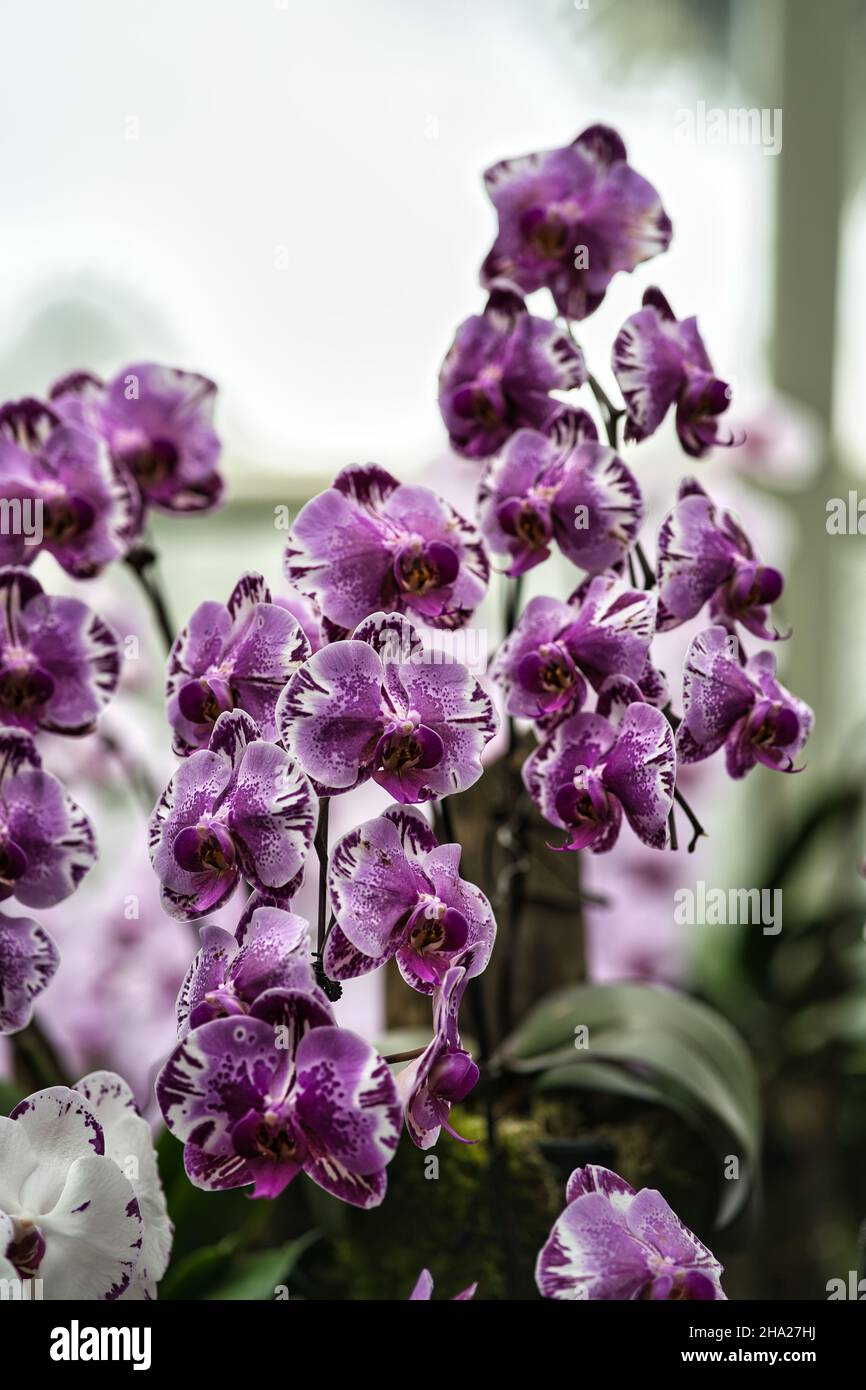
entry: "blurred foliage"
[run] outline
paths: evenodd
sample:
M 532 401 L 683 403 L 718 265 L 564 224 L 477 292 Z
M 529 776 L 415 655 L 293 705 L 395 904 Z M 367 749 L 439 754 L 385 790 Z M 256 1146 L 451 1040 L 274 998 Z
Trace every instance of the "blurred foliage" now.
M 784 920 L 779 935 L 764 934 L 759 926 L 738 928 L 733 947 L 720 963 L 717 953 L 706 952 L 699 962 L 697 987 L 741 1029 L 759 1066 L 767 1136 L 763 1152 L 764 1215 L 751 1248 L 759 1296 L 824 1298 L 826 1281 L 858 1267 L 857 1233 L 866 1212 L 866 1177 L 862 1157 L 866 1147 L 866 887 L 859 872 L 864 842 L 864 782 L 859 756 L 852 756 L 795 815 L 779 825 L 770 855 L 752 880 L 756 886 L 782 892 Z
M 673 990 L 634 984 L 577 986 L 562 990 L 537 1005 L 499 1049 L 495 1060 L 515 1074 L 537 1074 L 537 1088 L 548 1092 L 573 1088 L 607 1090 L 632 1100 L 649 1101 L 668 1107 L 708 1141 L 714 1153 L 720 1224 L 727 1224 L 745 1205 L 758 1168 L 761 1127 L 757 1077 L 750 1053 L 734 1029 L 716 1011 Z

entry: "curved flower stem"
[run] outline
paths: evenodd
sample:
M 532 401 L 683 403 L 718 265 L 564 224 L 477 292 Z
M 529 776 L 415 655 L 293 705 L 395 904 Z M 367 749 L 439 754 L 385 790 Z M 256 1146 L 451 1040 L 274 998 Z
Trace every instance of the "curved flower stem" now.
M 644 552 L 640 541 L 636 539 L 634 549 L 643 573 L 645 591 L 652 588 L 656 585 L 656 576 Z
M 674 793 L 675 800 L 681 807 L 689 820 L 693 831 L 693 836 L 688 847 L 688 852 L 693 853 L 699 839 L 706 836 L 707 832 L 703 828 L 695 815 L 686 799 L 677 788 Z
M 107 733 L 104 729 L 100 729 L 97 736 L 105 749 L 115 760 L 129 787 L 136 799 L 140 801 L 145 812 L 149 815 L 155 805 L 159 795 L 159 791 L 151 779 L 148 771 L 142 762 L 129 755 L 127 749 L 111 734 Z
M 416 1048 L 383 1056 L 382 1060 L 388 1064 L 393 1064 L 416 1059 L 424 1053 L 429 1044 L 427 1044 Z
M 625 411 L 614 406 L 607 394 L 593 375 L 588 374 L 588 383 L 602 414 L 609 446 L 614 450 L 618 450 L 618 427 L 620 419 L 624 416 Z M 639 540 L 636 540 L 633 549 L 642 570 L 645 591 L 655 586 L 656 576 L 647 559 Z M 629 552 L 628 563 L 631 582 L 636 588 L 636 579 L 631 552 Z
M 523 583 L 523 575 L 518 575 L 508 583 L 505 597 L 503 641 L 511 634 L 516 626 L 519 617 Z M 515 745 L 516 733 L 514 718 L 509 713 L 507 726 L 508 734 L 507 753 L 511 753 Z
M 175 639 L 176 629 L 170 615 L 157 570 L 158 558 L 156 551 L 150 543 L 142 543 L 130 549 L 125 558 L 125 562 L 135 575 L 146 597 L 166 648 L 166 652 L 170 652 Z
M 615 450 L 618 446 L 618 422 L 625 413 L 624 409 L 619 409 L 615 407 L 596 378 L 590 373 L 587 378 L 587 382 L 604 417 L 604 423 L 609 445 Z
M 435 809 L 440 815 L 444 832 L 448 843 L 459 843 L 454 824 L 450 802 L 450 797 L 444 796 L 436 804 Z
M 673 852 L 677 852 L 678 848 L 678 839 L 676 818 L 674 809 L 672 806 L 669 815 L 669 825 L 670 847 Z
M 319 799 L 319 814 L 314 843 L 319 865 L 317 944 L 317 952 L 320 960 L 326 940 L 327 896 L 328 842 L 329 812 L 330 797 L 324 796 Z

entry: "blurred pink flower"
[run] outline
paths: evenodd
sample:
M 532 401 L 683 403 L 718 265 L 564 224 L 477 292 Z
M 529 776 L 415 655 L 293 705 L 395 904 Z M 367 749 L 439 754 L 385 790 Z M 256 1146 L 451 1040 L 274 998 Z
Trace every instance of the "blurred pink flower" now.
M 148 862 L 143 825 L 136 821 L 137 834 L 130 835 L 131 847 L 120 867 L 94 887 L 86 883 L 71 901 L 40 915 L 59 945 L 61 961 L 51 999 L 35 1011 L 41 1025 L 57 1049 L 70 1075 L 103 1068 L 120 1072 L 128 1080 L 140 1108 L 147 1114 L 152 1105 L 154 1075 L 175 1043 L 175 1000 L 198 943 L 193 929 L 166 916 L 159 903 L 159 884 Z

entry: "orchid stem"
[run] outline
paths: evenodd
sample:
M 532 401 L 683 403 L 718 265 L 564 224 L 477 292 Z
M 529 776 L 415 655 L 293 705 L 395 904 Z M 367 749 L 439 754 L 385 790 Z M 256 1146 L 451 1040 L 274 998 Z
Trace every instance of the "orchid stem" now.
M 634 549 L 643 573 L 645 591 L 654 587 L 656 583 L 656 576 L 645 555 L 640 541 L 636 541 Z
M 385 1055 L 382 1060 L 388 1064 L 393 1064 L 401 1062 L 414 1060 L 423 1054 L 429 1044 L 409 1050 Z
M 604 423 L 609 445 L 615 451 L 618 447 L 618 423 L 626 411 L 615 407 L 598 381 L 593 375 L 589 374 L 587 380 L 594 397 L 604 417 Z
M 672 806 L 669 815 L 669 824 L 670 846 L 672 852 L 677 852 L 678 848 L 678 839 L 676 818 L 674 809 Z
M 706 836 L 706 832 L 701 825 L 687 801 L 680 791 L 677 788 L 674 793 L 675 802 L 680 805 L 690 822 L 693 832 L 693 836 L 688 847 L 688 852 L 693 853 L 699 839 Z
M 324 796 L 319 799 L 319 814 L 314 843 L 319 865 L 317 946 L 317 950 L 320 960 L 325 946 L 326 934 L 327 895 L 328 843 L 329 811 L 330 797 Z
M 509 583 L 506 593 L 503 639 L 507 639 L 516 627 L 519 615 L 523 583 L 523 575 L 518 575 Z M 507 727 L 508 735 L 507 751 L 509 755 L 513 751 L 516 741 L 516 731 L 514 718 L 509 714 Z
M 128 756 L 127 751 L 115 737 L 100 728 L 98 736 L 104 748 L 115 760 L 133 794 L 141 803 L 145 811 L 149 816 L 158 798 L 159 792 L 151 780 L 148 771 L 142 763 L 132 757 Z
M 125 557 L 125 562 L 135 575 L 149 603 L 153 617 L 162 637 L 167 652 L 171 651 L 174 642 L 176 630 L 172 621 L 162 589 L 156 566 L 158 558 L 155 550 L 151 545 L 143 543 L 132 548 Z
M 441 818 L 444 832 L 448 843 L 458 843 L 449 797 L 445 796 L 438 802 L 437 809 Z

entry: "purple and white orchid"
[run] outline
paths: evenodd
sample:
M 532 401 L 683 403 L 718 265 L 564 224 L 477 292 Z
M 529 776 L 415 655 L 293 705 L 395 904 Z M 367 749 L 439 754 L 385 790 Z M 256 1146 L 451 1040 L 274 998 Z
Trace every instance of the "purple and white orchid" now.
M 106 440 L 113 458 L 134 481 L 145 504 L 170 513 L 212 510 L 222 499 L 223 481 L 217 467 L 221 448 L 212 421 L 217 386 L 201 375 L 152 363 L 128 364 L 106 384 L 87 372 L 78 372 L 55 383 L 50 392 L 51 405 L 63 418 L 83 425 Z
M 8 1118 L 0 1117 L 0 1169 L 4 1175 L 0 1197 L 0 1276 L 13 1281 L 41 1280 L 41 1297 L 52 1300 L 152 1299 L 168 1262 L 173 1234 L 158 1174 L 150 1127 L 139 1115 L 127 1083 L 111 1072 L 96 1072 L 82 1079 L 73 1090 L 59 1085 L 36 1093 L 18 1103 Z
M 726 1300 L 720 1281 L 723 1268 L 709 1250 L 677 1217 L 659 1191 L 644 1188 L 637 1192 L 613 1171 L 594 1165 L 574 1170 L 566 1188 L 566 1208 L 554 1224 L 549 1237 L 538 1256 L 535 1281 L 543 1298 L 573 1301 L 691 1300 L 695 1301 Z
M 324 955 L 325 973 L 338 981 L 363 975 L 395 957 L 403 978 L 414 990 L 432 995 L 451 966 L 465 965 L 468 978 L 486 969 L 497 931 L 492 909 L 483 892 L 459 876 L 460 845 L 440 845 L 421 812 L 397 804 L 348 833 L 333 848 L 327 881 L 335 922 L 329 934 Z
M 676 771 L 673 730 L 661 711 L 640 701 L 640 691 L 624 678 L 614 677 L 601 691 L 597 713 L 578 713 L 557 726 L 550 738 L 530 755 L 523 767 L 523 780 L 539 811 L 552 824 L 568 831 L 570 837 L 560 850 L 588 848 L 595 854 L 611 850 L 619 835 L 623 813 L 637 837 L 652 848 L 663 849 L 667 843 L 668 818 L 673 802 Z
M 28 570 L 20 567 L 0 568 L 0 723 L 19 727 L 34 733 L 38 730 L 77 736 L 91 732 L 102 709 L 117 689 L 121 667 L 120 642 L 115 631 L 78 598 L 49 596 Z
M 169 915 L 186 920 L 202 917 L 225 903 L 243 876 L 256 888 L 286 891 L 302 866 L 312 842 L 317 814 L 316 799 L 307 777 L 281 746 L 261 740 L 257 726 L 246 713 L 237 710 L 221 714 L 214 727 L 208 748 L 194 753 L 181 765 L 157 803 L 149 827 L 149 850 L 152 863 L 162 885 L 162 902 Z
M 570 562 L 592 575 L 619 565 L 635 541 L 643 516 L 643 500 L 637 481 L 613 449 L 587 438 L 564 451 L 557 442 L 531 430 L 520 430 L 488 466 L 478 491 L 482 531 L 493 552 L 509 556 L 508 576 L 519 576 L 548 558 L 554 543 Z
M 428 660 L 422 641 L 411 624 L 398 614 L 375 613 L 356 629 L 351 640 L 337 641 L 315 653 L 290 680 L 277 705 L 277 725 L 284 745 L 303 768 L 322 796 L 350 790 L 371 777 L 402 804 L 417 803 L 466 789 L 481 777 L 481 752 L 496 732 L 498 721 L 491 701 L 475 677 L 461 663 Z
M 272 602 L 283 608 L 295 618 L 307 638 L 311 653 L 319 650 L 326 640 L 322 630 L 322 612 L 314 602 L 294 587 L 290 587 L 287 591 L 273 595 Z
M 516 283 L 525 294 L 546 286 L 551 291 L 558 312 L 570 319 L 584 319 L 598 307 L 615 273 L 632 271 L 642 262 L 666 250 L 672 237 L 671 223 L 653 186 L 628 164 L 626 148 L 616 131 L 596 124 L 583 131 L 569 146 L 499 162 L 485 172 L 485 186 L 499 217 L 498 235 L 482 266 L 481 279 L 486 286 L 502 276 Z
M 71 895 L 97 858 L 95 835 L 89 818 L 67 793 L 58 779 L 43 769 L 41 759 L 32 738 L 22 729 L 0 727 L 0 901 L 13 897 L 30 908 L 50 908 Z
M 117 467 L 100 437 L 78 426 L 64 423 L 59 414 L 42 401 L 29 398 L 0 407 L 0 500 L 20 510 L 21 524 L 0 529 L 0 565 L 27 565 L 44 549 L 73 577 L 86 580 L 101 572 L 109 563 L 125 554 L 139 530 L 142 509 L 138 493 L 123 470 Z
M 400 1135 L 401 1112 L 391 1071 L 370 1045 L 348 1030 L 336 1027 L 330 1006 L 319 991 L 272 989 L 260 995 L 247 1014 L 215 1019 L 191 1030 L 174 1051 L 157 1079 L 157 1097 L 167 1126 L 185 1145 L 185 1171 L 194 1185 L 215 1191 L 254 1184 L 253 1197 L 277 1197 L 302 1170 L 323 1189 L 357 1207 L 379 1206 L 386 1191 L 386 1167 L 394 1155 Z
M 274 597 L 259 572 L 242 572 L 226 602 L 201 602 L 178 635 L 146 525 L 150 513 L 210 513 L 223 498 L 212 380 L 149 362 L 132 363 L 106 381 L 77 371 L 54 384 L 46 401 L 29 398 L 0 407 L 0 1028 L 17 1077 L 25 1065 L 48 1081 L 126 1056 L 146 1104 L 154 1099 L 194 1188 L 276 1200 L 301 1173 L 329 1195 L 363 1210 L 381 1205 L 404 1125 L 413 1154 L 473 1131 L 454 1106 L 487 1107 L 487 1172 L 494 1201 L 508 1203 L 508 1164 L 495 1164 L 500 1119 L 529 1104 L 519 1075 L 551 1054 L 518 1041 L 557 1012 L 556 998 L 521 1026 L 518 1009 L 561 981 L 563 953 L 522 930 L 527 914 L 558 913 L 560 902 L 536 890 L 538 814 L 565 851 L 611 852 L 626 820 L 648 859 L 641 882 L 668 880 L 677 840 L 676 804 L 692 824 L 691 852 L 704 832 L 676 778 L 724 746 L 729 775 L 741 779 L 757 764 L 792 773 L 812 728 L 812 711 L 778 682 L 774 656 L 741 652 L 737 631 L 775 642 L 771 608 L 783 590 L 782 573 L 762 562 L 738 520 L 686 477 L 660 530 L 656 576 L 643 549 L 644 496 L 619 444 L 647 440 L 672 412 L 682 450 L 696 459 L 735 441 L 723 422 L 731 391 L 716 375 L 694 317 L 679 321 L 656 288 L 618 331 L 611 362 L 626 409 L 610 401 L 571 330 L 600 306 L 613 280 L 668 248 L 673 228 L 655 188 L 632 168 L 618 133 L 594 124 L 567 146 L 497 163 L 484 176 L 499 225 L 480 272 L 488 303 L 459 325 L 439 373 L 438 403 L 457 460 L 449 489 L 405 483 L 374 463 L 346 467 L 297 513 L 282 556 L 289 592 Z M 68 1300 L 154 1299 L 174 1238 L 149 1127 L 119 1075 L 96 1070 L 73 1087 L 48 1085 L 0 1117 L 0 1294 L 38 1280 L 40 1297 Z M 46 594 L 28 566 L 45 550 L 75 579 L 91 579 L 119 559 L 139 582 L 169 654 L 164 701 L 179 766 L 159 772 L 147 832 L 151 868 L 143 892 L 132 864 L 69 917 L 61 907 L 46 929 L 27 914 L 66 902 L 97 858 L 92 822 L 43 764 L 93 772 L 89 740 L 51 740 L 51 734 L 89 735 L 121 679 L 121 639 L 81 601 Z M 577 1168 L 534 1272 L 541 1296 L 555 1300 L 724 1301 L 721 1264 L 655 1190 L 636 1190 L 608 1168 Z M 154 764 L 141 677 L 94 745 L 131 789 L 148 792 Z M 453 659 L 488 592 L 492 552 L 504 573 L 504 640 L 484 677 Z M 384 977 L 372 973 L 393 961 L 405 985 L 430 1001 L 433 1034 L 380 1046 L 367 1041 L 408 1017 L 383 1017 Z M 688 649 L 678 720 L 652 643 L 707 610 L 710 624 Z M 285 1251 L 247 1252 L 248 1223 L 230 1238 L 231 1282 L 201 1292 L 232 1298 Z M 461 861 L 503 905 L 504 961 L 494 980 L 482 981 L 499 931 L 490 900 L 461 874 Z M 451 830 L 451 796 L 473 787 L 498 756 L 489 796 L 467 795 L 456 814 L 464 831 L 476 819 L 465 853 Z M 554 577 L 525 596 L 522 578 L 558 552 Z M 688 1046 L 688 1028 L 667 1005 L 670 1055 Z M 461 1037 L 460 1012 L 470 981 L 477 1050 Z M 434 1280 L 423 1268 L 407 1301 L 431 1301 Z M 757 1094 L 740 1046 L 736 1082 L 748 1100 Z M 529 310 L 526 296 L 545 289 L 551 318 Z M 597 902 L 603 884 L 574 882 L 576 897 Z M 519 720 L 530 722 L 538 743 L 527 758 Z M 488 674 L 509 722 L 502 740 Z M 473 508 L 451 500 L 473 477 Z M 736 1139 L 756 1138 L 752 1105 Z M 574 402 L 586 385 L 597 420 Z M 634 957 L 636 980 L 653 973 Z
M 299 512 L 285 551 L 285 573 L 290 582 L 314 600 L 330 626 L 341 636 L 355 628 L 373 611 L 409 612 L 432 627 L 463 627 L 485 595 L 490 570 L 483 542 L 476 529 L 427 487 L 405 485 L 377 465 L 347 467 L 338 474 L 330 488 L 310 500 Z
M 291 675 L 311 655 L 311 647 L 300 625 L 286 608 L 274 603 L 261 575 L 252 572 L 242 575 L 225 605 L 210 600 L 200 604 L 175 642 L 169 655 L 166 691 L 167 717 L 174 731 L 173 750 L 182 757 L 207 746 L 217 718 L 226 711 L 242 708 L 255 722 L 265 740 L 276 738 L 274 713 L 278 697 Z
M 709 600 L 711 619 L 733 630 L 737 621 L 758 638 L 777 641 L 781 634 L 768 628 L 768 608 L 781 594 L 784 580 L 778 569 L 762 564 L 734 514 L 718 508 L 695 478 L 685 478 L 680 485 L 676 504 L 661 526 L 658 549 L 658 630 L 667 631 L 694 617 Z
M 694 317 L 678 321 L 662 293 L 654 287 L 644 291 L 643 307 L 626 321 L 615 340 L 611 363 L 626 405 L 625 440 L 643 441 L 657 430 L 672 405 L 676 404 L 676 427 L 681 446 L 692 457 L 701 458 L 713 448 L 740 442 L 732 435 L 720 435 L 718 418 L 730 404 L 730 386 L 716 377 Z
M 724 745 L 727 771 L 732 778 L 741 779 L 759 762 L 774 771 L 795 772 L 794 761 L 809 737 L 813 723 L 813 713 L 809 706 L 786 690 L 776 679 L 774 655 L 764 650 L 741 664 L 739 644 L 724 627 L 714 626 L 696 637 L 689 648 L 684 669 L 684 717 L 678 728 L 676 743 L 678 759 L 685 764 L 705 760 Z
M 423 1269 L 420 1273 L 415 1285 L 407 1301 L 428 1301 L 432 1299 L 433 1289 L 433 1280 L 429 1270 Z M 467 1301 L 472 1299 L 477 1289 L 477 1282 L 469 1286 L 461 1292 L 453 1296 L 452 1301 Z
M 26 1027 L 30 1021 L 35 1001 L 55 975 L 60 959 L 56 945 L 50 934 L 38 923 L 28 917 L 11 916 L 0 912 L 0 1035 L 11 1034 Z
M 258 906 L 250 913 L 248 923 L 243 921 L 243 940 L 217 925 L 206 925 L 201 928 L 201 946 L 182 984 L 177 1003 L 178 1037 L 183 1038 L 188 1031 L 216 1018 L 246 1014 L 260 995 L 273 988 L 293 989 L 311 992 L 315 991 L 315 978 L 310 957 L 309 925 L 304 918 L 276 907 Z
M 453 450 L 467 458 L 480 459 L 494 455 L 516 431 L 524 427 L 549 432 L 568 414 L 567 408 L 549 393 L 579 387 L 586 379 L 586 368 L 580 350 L 559 326 L 530 314 L 521 296 L 508 284 L 493 285 L 485 311 L 462 322 L 439 372 L 439 404 Z
M 461 1042 L 459 1031 L 459 1008 L 471 973 L 463 966 L 453 966 L 446 971 L 433 996 L 433 1038 L 422 1054 L 397 1074 L 397 1089 L 403 1104 L 407 1130 L 413 1143 L 422 1150 L 434 1147 L 442 1129 L 461 1143 L 473 1143 L 459 1135 L 450 1123 L 451 1106 L 465 1099 L 479 1080 L 479 1068 Z
M 566 602 L 543 596 L 530 599 L 515 628 L 499 649 L 491 667 L 491 676 L 504 689 L 507 713 L 530 719 L 547 730 L 582 707 L 587 695 L 587 682 L 597 690 L 609 675 L 624 675 L 639 684 L 647 671 L 648 655 L 656 624 L 656 596 L 652 591 L 638 590 L 615 575 L 605 574 L 594 577 L 583 591 Z

